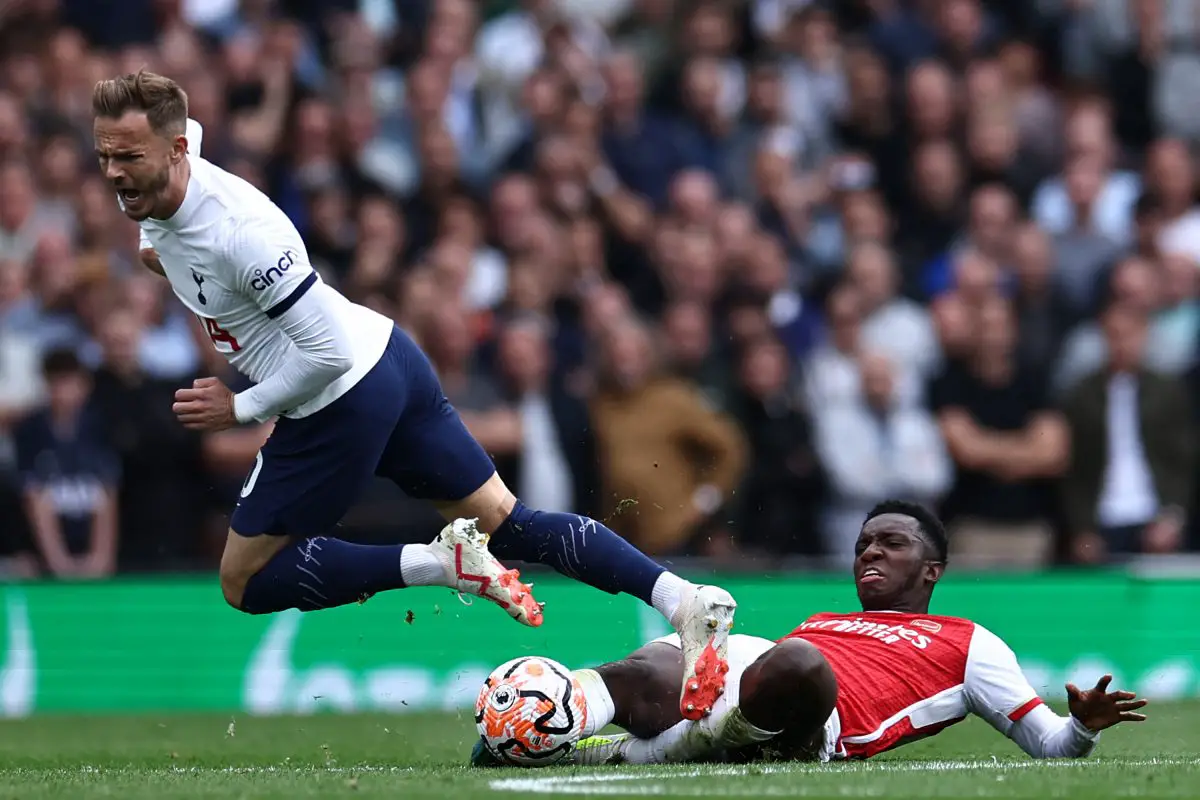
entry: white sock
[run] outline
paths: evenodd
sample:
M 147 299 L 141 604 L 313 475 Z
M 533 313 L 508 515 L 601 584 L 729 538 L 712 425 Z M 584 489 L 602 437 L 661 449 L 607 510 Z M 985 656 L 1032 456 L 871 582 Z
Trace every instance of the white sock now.
M 427 544 L 408 544 L 403 547 L 401 554 L 400 563 L 402 578 L 406 586 L 448 586 L 445 570 L 442 564 Z
M 675 627 L 674 615 L 678 608 L 682 599 L 683 590 L 692 584 L 667 570 L 659 576 L 652 590 L 652 606 L 658 611 Z
M 715 751 L 712 731 L 706 729 L 697 722 L 684 720 L 651 739 L 631 739 L 622 743 L 621 751 L 622 763 L 633 764 L 656 764 L 679 763 L 703 759 L 712 755 Z
M 582 736 L 587 737 L 594 734 L 612 722 L 615 715 L 615 705 L 610 693 L 602 677 L 597 671 L 589 669 L 574 670 L 573 675 L 577 678 L 583 691 L 587 712 L 587 716 Z
M 619 743 L 623 764 L 659 764 L 688 762 L 710 758 L 720 752 L 770 740 L 779 734 L 756 727 L 747 721 L 739 708 L 735 707 L 723 713 L 717 712 L 697 722 L 684 720 L 651 739 L 631 739 Z

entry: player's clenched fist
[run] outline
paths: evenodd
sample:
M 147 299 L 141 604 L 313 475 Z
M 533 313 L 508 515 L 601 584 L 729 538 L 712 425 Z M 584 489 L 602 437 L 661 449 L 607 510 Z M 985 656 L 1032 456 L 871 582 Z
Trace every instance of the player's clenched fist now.
M 176 392 L 173 410 L 183 425 L 189 429 L 211 431 L 219 431 L 234 427 L 237 423 L 234 411 L 234 394 L 219 379 L 210 377 L 195 380 L 191 389 L 181 389 Z

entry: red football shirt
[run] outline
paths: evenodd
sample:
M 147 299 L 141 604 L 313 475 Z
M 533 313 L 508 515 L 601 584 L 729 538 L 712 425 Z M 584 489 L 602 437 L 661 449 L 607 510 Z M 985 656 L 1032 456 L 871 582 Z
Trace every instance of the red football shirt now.
M 893 612 L 863 612 L 851 614 L 817 613 L 785 638 L 802 638 L 819 649 L 831 666 L 839 685 L 836 709 L 841 725 L 834 757 L 865 758 L 936 733 L 975 712 L 1007 736 L 1013 725 L 1042 702 L 1023 674 L 1011 649 L 992 632 L 964 618 Z

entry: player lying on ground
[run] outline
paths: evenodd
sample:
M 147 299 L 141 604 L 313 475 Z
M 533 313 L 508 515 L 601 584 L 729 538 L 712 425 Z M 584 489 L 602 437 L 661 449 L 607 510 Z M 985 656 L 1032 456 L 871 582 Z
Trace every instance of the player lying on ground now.
M 585 737 L 614 722 L 631 733 L 612 737 L 594 736 L 579 743 L 572 758 L 576 764 L 647 763 L 775 758 L 821 760 L 868 757 L 939 732 L 974 712 L 1035 758 L 1080 757 L 1090 753 L 1101 730 L 1123 721 L 1143 721 L 1137 710 L 1146 704 L 1130 692 L 1107 692 L 1109 675 L 1087 691 L 1067 685 L 1070 715 L 1062 718 L 1046 707 L 1024 676 L 1011 649 L 993 633 L 969 620 L 928 614 L 930 597 L 946 566 L 946 534 L 936 515 L 917 505 L 888 500 L 871 511 L 859 534 L 853 571 L 862 613 L 814 615 L 778 643 L 752 636 L 730 636 L 728 687 L 709 717 L 699 722 L 681 721 L 671 701 L 683 668 L 676 636 L 650 643 L 622 661 L 576 672 L 587 701 Z M 471 760 L 478 765 L 496 763 L 478 744 Z
M 496 557 L 544 564 L 606 592 L 633 594 L 663 613 L 679 632 L 695 691 L 680 700 L 682 713 L 696 719 L 709 710 L 725 679 L 719 669 L 734 611 L 733 599 L 720 588 L 695 586 L 666 571 L 599 522 L 579 515 L 527 509 L 507 488 L 446 397 L 425 354 L 389 318 L 351 302 L 322 281 L 309 262 L 301 236 L 283 212 L 252 185 L 199 157 L 199 141 L 188 142 L 187 94 L 171 79 L 145 72 L 97 83 L 93 97 L 95 150 L 105 177 L 113 183 L 125 214 L 141 224 L 144 263 L 167 278 L 180 301 L 197 316 L 216 349 L 256 385 L 235 395 L 217 378 L 203 379 L 176 394 L 175 414 L 189 428 L 216 431 L 244 422 L 278 419 L 240 493 L 219 569 L 224 598 L 235 608 L 254 615 L 294 608 L 309 611 L 353 603 L 382 590 L 428 585 L 446 586 L 488 598 L 525 625 L 540 625 L 543 612 L 515 571 L 504 569 L 487 550 L 488 534 Z M 373 474 L 390 479 L 410 495 L 433 500 L 450 523 L 431 545 L 363 546 L 327 537 Z

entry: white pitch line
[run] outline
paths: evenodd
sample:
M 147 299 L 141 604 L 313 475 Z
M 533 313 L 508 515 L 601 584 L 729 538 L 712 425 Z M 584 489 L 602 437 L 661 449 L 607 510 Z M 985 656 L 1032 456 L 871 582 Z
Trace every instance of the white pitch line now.
M 986 770 L 1001 772 L 1034 768 L 1079 769 L 1108 764 L 1133 767 L 1168 766 L 1200 766 L 1200 758 L 1154 758 L 1128 761 L 1107 761 L 1092 759 L 1028 761 L 973 760 L 945 760 L 901 762 L 847 762 L 828 764 L 747 765 L 641 770 L 634 772 L 604 773 L 500 779 L 488 783 L 492 791 L 571 795 L 596 794 L 625 796 L 675 794 L 721 794 L 708 786 L 690 790 L 664 784 L 645 786 L 644 782 L 690 780 L 712 777 L 748 777 L 777 774 L 896 773 L 934 771 Z M 755 795 L 796 794 L 798 787 L 773 787 L 769 785 L 754 788 Z M 855 787 L 855 794 L 862 794 L 863 789 Z M 828 795 L 830 789 L 822 789 L 820 793 Z
M 338 774 L 398 774 L 415 772 L 416 768 L 381 765 L 366 765 L 346 767 L 324 766 L 256 766 L 234 767 L 167 767 L 143 769 L 123 767 L 113 768 L 85 765 L 75 769 L 42 770 L 34 768 L 17 768 L 13 770 L 0 769 L 0 774 L 7 772 L 27 772 L 69 774 L 80 772 L 86 774 L 109 775 L 184 774 L 211 775 L 229 774 L 236 775 L 268 775 L 272 774 L 287 775 Z

